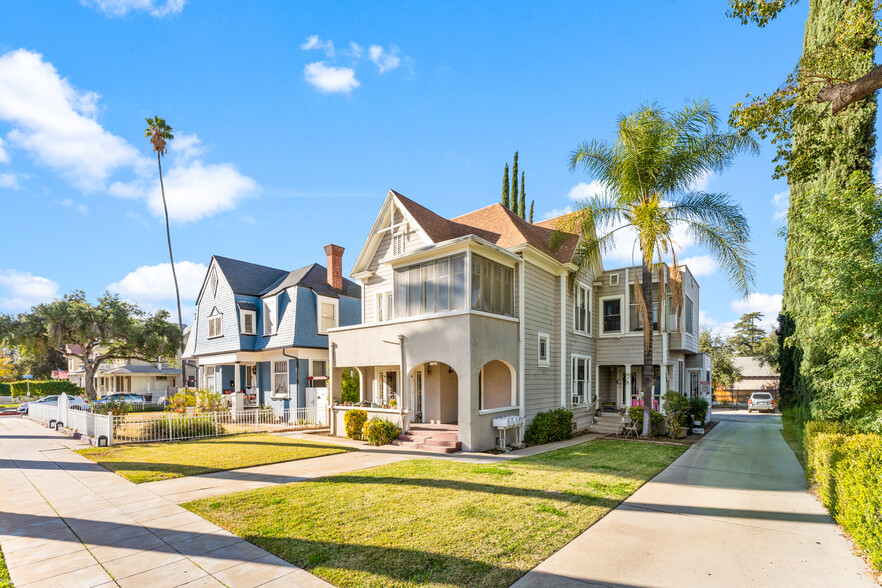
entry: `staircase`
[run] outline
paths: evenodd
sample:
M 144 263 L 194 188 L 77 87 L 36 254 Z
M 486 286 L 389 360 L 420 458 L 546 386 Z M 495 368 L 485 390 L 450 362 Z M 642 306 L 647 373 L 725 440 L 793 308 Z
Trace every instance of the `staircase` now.
M 462 445 L 458 438 L 458 425 L 411 423 L 409 430 L 400 435 L 392 444 L 410 449 L 434 453 L 446 454 L 461 451 Z
M 605 412 L 597 417 L 592 417 L 593 422 L 588 422 L 585 428 L 592 433 L 607 435 L 615 435 L 619 430 L 622 418 L 620 414 L 616 412 Z

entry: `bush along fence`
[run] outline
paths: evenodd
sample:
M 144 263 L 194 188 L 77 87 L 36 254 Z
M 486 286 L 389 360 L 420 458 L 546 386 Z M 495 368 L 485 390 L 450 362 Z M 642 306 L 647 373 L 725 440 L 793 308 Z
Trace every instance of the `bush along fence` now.
M 878 570 L 882 570 L 882 434 L 856 434 L 840 423 L 811 421 L 805 424 L 803 443 L 805 454 L 807 476 L 818 484 L 818 489 L 822 502 L 836 520 L 854 539 L 859 546 L 866 551 L 873 566 Z
M 92 443 L 100 446 L 127 443 L 162 442 L 256 432 L 275 432 L 322 428 L 327 426 L 327 412 L 313 408 L 281 409 L 252 409 L 240 411 L 224 411 L 197 413 L 154 413 L 102 414 L 70 408 L 65 396 L 58 404 L 31 403 L 29 407 L 29 418 L 42 421 L 52 428 L 62 427 L 92 438 Z
M 38 396 L 59 395 L 63 393 L 70 395 L 81 395 L 85 391 L 68 380 L 50 380 L 46 381 L 30 381 L 30 396 Z M 28 393 L 28 380 L 6 383 L 0 383 L 0 396 L 7 396 L 26 397 Z

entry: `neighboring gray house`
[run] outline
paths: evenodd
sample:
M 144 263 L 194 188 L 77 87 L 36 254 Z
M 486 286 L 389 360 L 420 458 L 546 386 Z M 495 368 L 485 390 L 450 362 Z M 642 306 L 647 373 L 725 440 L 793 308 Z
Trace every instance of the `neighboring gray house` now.
M 306 406 L 306 387 L 324 387 L 328 374 L 328 329 L 359 323 L 361 316 L 361 294 L 359 286 L 342 277 L 342 246 L 328 245 L 325 249 L 328 260 L 328 269 L 317 263 L 291 272 L 218 256 L 213 256 L 198 297 L 196 319 L 183 356 L 198 361 L 198 386 L 215 391 L 243 391 L 249 406 L 273 406 L 277 408 L 301 408 Z
M 453 430 L 463 449 L 477 451 L 493 448 L 497 432 L 491 421 L 500 416 L 522 416 L 528 424 L 537 413 L 565 406 L 574 412 L 578 428 L 590 427 L 604 401 L 622 409 L 641 401 L 642 339 L 633 293 L 633 268 L 605 270 L 600 259 L 574 286 L 568 280 L 577 267 L 571 262 L 580 236 L 567 233 L 558 248 L 549 247 L 558 218 L 530 224 L 498 203 L 453 219 L 444 218 L 396 192 L 389 191 L 351 274 L 363 291 L 362 324 L 331 329 L 333 397 L 339 399 L 341 370 L 354 367 L 360 374 L 362 400 L 384 407 L 407 430 L 412 423 L 424 423 L 413 430 L 431 430 L 431 424 L 442 425 L 446 435 Z M 685 265 L 680 267 L 686 300 L 682 316 L 669 315 L 670 294 L 661 301 L 662 330 L 653 330 L 655 397 L 668 388 L 695 395 L 710 375 L 709 357 L 698 353 L 699 286 Z

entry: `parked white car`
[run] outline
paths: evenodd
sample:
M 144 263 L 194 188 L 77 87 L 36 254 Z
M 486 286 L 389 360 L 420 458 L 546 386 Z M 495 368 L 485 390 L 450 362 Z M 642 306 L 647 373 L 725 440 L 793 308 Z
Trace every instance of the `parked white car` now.
M 51 395 L 26 403 L 20 404 L 17 410 L 20 414 L 28 414 L 28 408 L 30 404 L 42 404 L 57 405 L 58 403 L 59 395 Z M 77 397 L 72 396 L 68 396 L 70 408 L 78 410 L 89 410 L 88 402 Z

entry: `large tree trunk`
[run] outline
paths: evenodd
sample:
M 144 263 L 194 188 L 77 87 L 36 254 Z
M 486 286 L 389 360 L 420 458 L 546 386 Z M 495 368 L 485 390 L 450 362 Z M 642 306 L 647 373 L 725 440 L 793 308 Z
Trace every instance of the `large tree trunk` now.
M 644 346 L 644 355 L 642 380 L 644 413 L 643 431 L 642 436 L 647 437 L 651 436 L 651 421 L 653 373 L 652 364 L 653 357 L 652 348 L 652 314 L 653 304 L 651 268 L 645 260 L 642 267 L 642 283 L 641 287 L 647 311 L 647 319 L 643 321 L 643 333 L 649 332 L 648 342 Z
M 186 374 L 185 363 L 183 359 L 184 350 L 183 331 L 182 314 L 181 305 L 178 282 L 174 263 L 172 245 L 170 235 L 170 227 L 166 201 L 164 190 L 164 184 L 162 175 L 160 154 L 157 150 L 157 155 L 159 174 L 167 233 L 167 238 L 170 261 L 175 288 L 178 319 L 181 332 L 181 344 L 180 348 L 181 358 L 180 362 L 181 374 L 181 387 L 186 386 Z
M 97 367 L 93 365 L 88 361 L 88 357 L 86 357 L 83 362 L 84 370 L 84 387 L 87 398 L 90 401 L 94 401 L 97 397 L 94 384 L 94 374 Z

